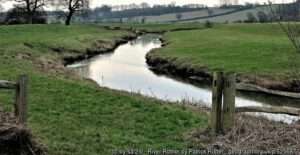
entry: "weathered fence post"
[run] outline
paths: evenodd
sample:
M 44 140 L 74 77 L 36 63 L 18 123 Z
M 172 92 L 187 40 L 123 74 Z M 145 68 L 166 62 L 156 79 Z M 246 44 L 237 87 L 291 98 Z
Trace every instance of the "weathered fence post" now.
M 225 130 L 225 131 L 229 130 L 233 127 L 234 123 L 235 105 L 236 86 L 236 74 L 234 73 L 227 73 L 224 77 L 224 82 L 223 101 L 223 130 Z
M 211 121 L 211 127 L 213 134 L 217 134 L 221 132 L 222 130 L 222 99 L 223 81 L 223 73 L 221 72 L 214 72 L 213 76 L 213 80 L 212 97 L 212 104 Z
M 15 114 L 17 118 L 18 123 L 22 125 L 26 126 L 27 116 L 27 87 L 28 77 L 26 75 L 22 75 L 19 77 L 19 81 L 17 82 L 16 91 L 16 97 L 15 110 Z

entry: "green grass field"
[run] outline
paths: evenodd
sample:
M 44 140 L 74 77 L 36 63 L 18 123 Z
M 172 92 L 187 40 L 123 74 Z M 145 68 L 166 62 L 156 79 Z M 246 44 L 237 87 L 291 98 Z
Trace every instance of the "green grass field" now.
M 37 25 L 31 26 L 0 26 L 0 79 L 14 81 L 19 74 L 28 74 L 30 78 L 29 95 L 29 126 L 32 130 L 34 135 L 40 139 L 49 149 L 49 154 L 62 155 L 89 155 L 110 154 L 112 149 L 138 148 L 147 148 L 160 149 L 167 148 L 178 149 L 185 148 L 187 143 L 184 139 L 184 134 L 194 128 L 207 127 L 207 115 L 198 113 L 180 106 L 165 104 L 163 102 L 152 99 L 145 98 L 137 95 L 100 88 L 89 82 L 60 72 L 54 72 L 46 69 L 42 70 L 39 67 L 40 60 L 49 61 L 48 63 L 59 62 L 64 54 L 55 52 L 49 49 L 55 47 L 62 47 L 67 51 L 84 52 L 86 48 L 91 46 L 94 41 L 99 40 L 111 41 L 129 32 L 119 31 L 111 31 L 105 30 L 93 25 L 77 25 L 68 27 L 57 25 Z M 0 90 L 0 106 L 4 107 L 8 110 L 12 110 L 13 100 L 13 92 Z
M 0 41 L 0 48 L 11 48 L 17 45 L 28 43 L 34 45 L 35 49 L 36 48 L 63 47 L 70 50 L 85 52 L 85 48 L 91 47 L 92 43 L 96 40 L 110 40 L 118 38 L 121 36 L 126 34 L 128 32 L 120 31 L 114 31 L 114 33 L 103 29 L 99 29 L 99 27 L 95 25 L 75 25 L 71 27 L 66 27 L 63 25 L 48 25 L 50 26 L 38 25 L 29 27 L 25 25 L 21 26 L 1 26 L 0 29 L 1 36 Z
M 282 79 L 293 76 L 295 71 L 300 67 L 300 53 L 297 53 L 287 38 L 278 25 L 274 24 L 234 24 L 230 25 L 218 25 L 211 29 L 188 31 L 173 32 L 165 34 L 165 38 L 169 44 L 164 48 L 158 50 L 152 53 L 151 56 L 163 58 L 179 66 L 187 66 L 195 68 L 207 67 L 211 70 L 217 70 L 221 69 L 227 71 L 233 71 L 244 74 L 254 74 L 264 76 L 269 76 L 276 79 Z

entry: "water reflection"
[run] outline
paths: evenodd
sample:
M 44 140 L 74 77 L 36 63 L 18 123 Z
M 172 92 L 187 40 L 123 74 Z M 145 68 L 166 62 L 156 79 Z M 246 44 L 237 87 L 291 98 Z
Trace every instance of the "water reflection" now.
M 211 91 L 209 87 L 205 86 L 201 87 L 186 83 L 163 75 L 157 75 L 151 71 L 146 63 L 145 56 L 149 51 L 155 48 L 160 48 L 162 43 L 160 41 L 158 35 L 146 35 L 119 47 L 112 53 L 98 56 L 91 59 L 67 66 L 77 71 L 80 75 L 91 79 L 97 82 L 101 86 L 119 90 L 124 90 L 132 92 L 135 92 L 165 100 L 174 101 L 188 100 L 202 105 L 211 106 Z M 236 99 L 236 104 L 238 107 L 245 106 L 271 106 L 275 104 L 280 106 L 287 105 L 291 105 L 295 106 L 299 101 L 267 95 L 252 93 L 238 93 L 238 97 Z M 286 122 L 290 122 L 299 118 L 285 115 L 257 114 L 258 115 L 263 115 L 275 120 L 281 120 Z

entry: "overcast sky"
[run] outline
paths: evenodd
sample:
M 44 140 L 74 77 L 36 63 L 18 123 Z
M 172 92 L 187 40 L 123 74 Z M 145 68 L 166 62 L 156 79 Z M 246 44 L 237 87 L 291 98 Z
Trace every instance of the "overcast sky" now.
M 177 5 L 189 4 L 191 3 L 202 4 L 206 5 L 211 6 L 219 5 L 219 1 L 221 0 L 92 0 L 91 5 L 92 8 L 103 5 L 103 4 L 114 5 L 129 4 L 134 3 L 139 4 L 143 2 L 146 2 L 152 5 L 155 4 L 169 4 L 172 2 L 176 2 Z M 240 5 L 241 4 L 244 4 L 245 2 L 256 3 L 256 2 L 261 3 L 268 2 L 269 0 L 239 0 Z M 292 1 L 294 0 L 271 0 L 274 3 L 280 3 L 285 2 Z M 12 4 L 9 2 L 5 2 L 7 3 L 3 3 L 4 7 L 7 9 L 12 7 Z

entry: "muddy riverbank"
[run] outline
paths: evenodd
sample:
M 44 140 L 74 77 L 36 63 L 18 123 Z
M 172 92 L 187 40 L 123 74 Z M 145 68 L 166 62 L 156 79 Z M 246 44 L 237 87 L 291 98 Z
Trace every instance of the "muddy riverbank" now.
M 71 64 L 77 61 L 88 59 L 101 54 L 104 54 L 112 52 L 120 45 L 128 42 L 129 41 L 136 39 L 139 35 L 138 33 L 134 33 L 132 32 L 127 35 L 123 36 L 112 41 L 108 41 L 98 40 L 93 43 L 92 47 L 86 49 L 86 52 L 79 54 L 75 54 L 68 56 L 63 56 L 64 64 L 65 65 Z
M 49 49 L 52 53 L 53 56 L 57 57 L 56 59 L 52 59 L 48 57 L 44 56 L 37 57 L 33 57 L 31 53 L 26 52 L 22 53 L 20 53 L 16 56 L 18 60 L 27 60 L 32 62 L 41 72 L 47 73 L 58 74 L 56 73 L 71 75 L 75 78 L 77 77 L 72 75 L 74 75 L 72 71 L 68 70 L 65 66 L 72 64 L 78 61 L 86 60 L 99 55 L 103 54 L 107 54 L 112 52 L 119 46 L 137 38 L 139 34 L 131 32 L 125 35 L 117 37 L 113 39 L 109 40 L 91 40 L 92 44 L 86 48 L 84 49 L 71 49 L 64 47 L 55 47 L 50 46 L 45 48 Z M 36 48 L 36 47 L 32 45 L 31 48 Z

